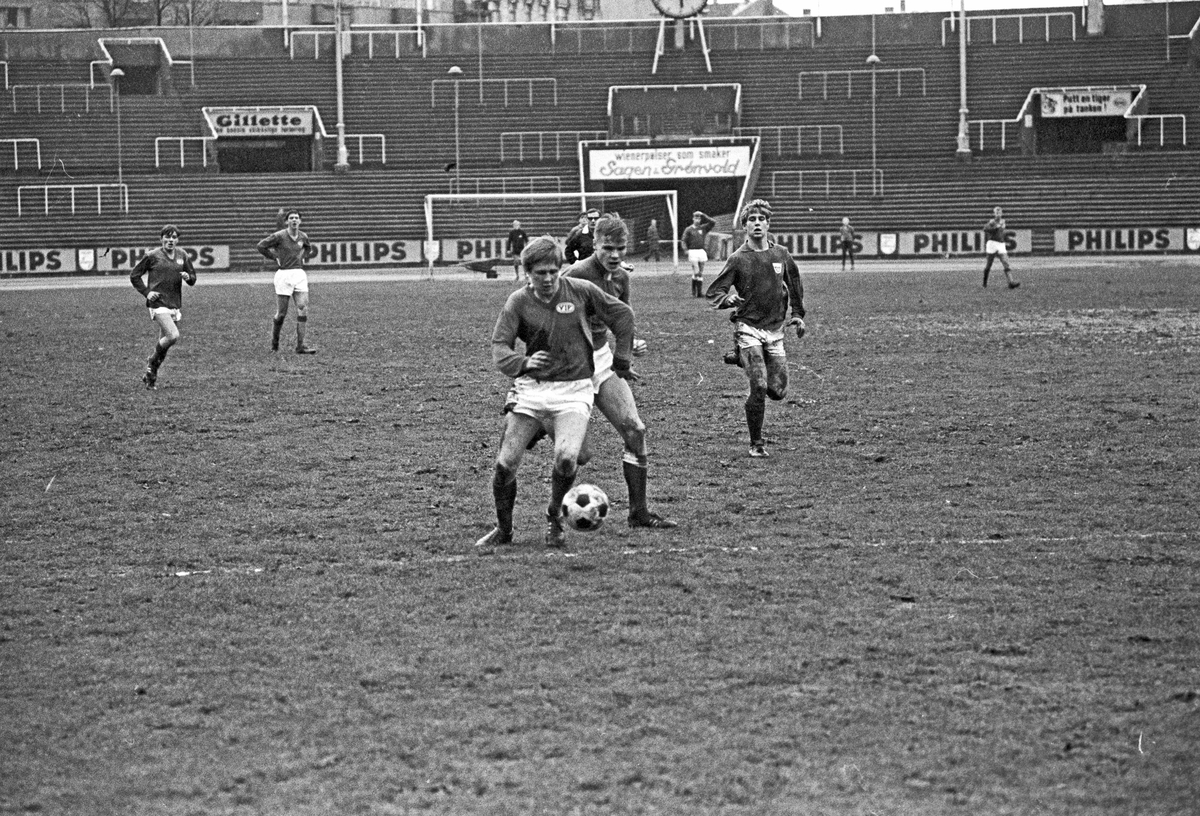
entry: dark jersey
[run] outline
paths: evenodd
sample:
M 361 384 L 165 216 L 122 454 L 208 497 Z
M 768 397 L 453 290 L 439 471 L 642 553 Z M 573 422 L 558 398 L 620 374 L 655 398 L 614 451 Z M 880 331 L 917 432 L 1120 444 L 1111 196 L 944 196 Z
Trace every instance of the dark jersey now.
M 173 257 L 169 257 L 161 247 L 147 253 L 138 263 L 130 274 L 131 283 L 140 294 L 147 296 L 152 292 L 157 292 L 159 296 L 154 302 L 147 301 L 147 306 L 153 308 L 162 307 L 180 310 L 182 301 L 182 283 L 185 279 L 190 286 L 196 283 L 196 275 L 191 260 L 182 249 L 176 248 Z
M 577 226 L 569 233 L 564 246 L 564 254 L 568 263 L 574 263 L 589 257 L 594 253 L 594 240 L 592 230 Z
M 1002 218 L 992 218 L 986 224 L 984 230 L 986 240 L 1005 243 L 1007 239 L 1006 221 Z
M 705 249 L 708 232 L 715 228 L 716 222 L 710 217 L 706 216 L 702 216 L 699 226 L 691 224 L 685 229 L 681 237 L 682 242 L 685 250 L 690 250 Z
M 258 243 L 257 248 L 260 253 L 269 258 L 277 260 L 280 269 L 295 269 L 302 268 L 305 262 L 316 254 L 307 235 L 302 231 L 298 231 L 297 237 L 293 239 L 286 228 L 273 233 Z
M 549 303 L 543 302 L 534 294 L 532 286 L 525 286 L 510 295 L 497 320 L 492 337 L 493 360 L 501 372 L 513 378 L 523 375 L 528 356 L 540 351 L 549 352 L 551 359 L 549 366 L 538 371 L 535 378 L 542 381 L 570 381 L 590 378 L 594 373 L 592 320 L 596 319 L 612 330 L 616 338 L 615 360 L 624 360 L 627 366 L 630 359 L 634 332 L 634 315 L 629 306 L 585 280 L 561 277 L 557 291 Z M 525 345 L 524 353 L 516 351 L 515 342 L 519 338 Z
M 626 304 L 630 304 L 630 280 L 627 271 L 622 268 L 610 274 L 594 255 L 572 265 L 563 273 L 564 277 L 569 277 L 589 281 L 605 292 Z M 599 348 L 607 343 L 608 326 L 596 317 L 589 322 L 593 333 L 593 346 Z
M 528 241 L 528 235 L 523 229 L 513 229 L 508 234 L 506 245 L 507 254 L 514 256 L 519 256 L 526 245 Z
M 719 303 L 733 288 L 745 301 L 734 310 L 730 319 L 764 330 L 779 330 L 786 322 L 789 303 L 794 317 L 804 317 L 803 288 L 797 265 L 787 250 L 778 244 L 771 244 L 762 250 L 753 250 L 747 242 L 731 255 L 721 273 L 707 289 L 706 298 Z

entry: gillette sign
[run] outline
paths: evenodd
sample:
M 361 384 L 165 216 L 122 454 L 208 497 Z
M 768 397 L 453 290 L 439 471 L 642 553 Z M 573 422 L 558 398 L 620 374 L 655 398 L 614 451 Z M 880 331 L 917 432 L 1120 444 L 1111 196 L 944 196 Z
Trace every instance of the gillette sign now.
M 212 134 L 217 137 L 257 137 L 308 136 L 314 133 L 314 109 L 310 106 L 265 108 L 207 107 L 202 109 Z

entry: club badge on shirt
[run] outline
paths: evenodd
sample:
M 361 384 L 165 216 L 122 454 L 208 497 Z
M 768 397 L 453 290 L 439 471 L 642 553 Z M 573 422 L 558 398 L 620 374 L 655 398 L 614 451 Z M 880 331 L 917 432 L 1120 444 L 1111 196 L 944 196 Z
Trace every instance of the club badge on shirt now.
M 557 313 L 566 315 L 574 313 L 575 309 L 575 304 L 571 302 L 564 302 L 557 304 L 556 309 Z
M 783 264 L 779 262 L 773 262 L 772 264 L 774 271 L 777 276 L 782 276 L 783 272 Z

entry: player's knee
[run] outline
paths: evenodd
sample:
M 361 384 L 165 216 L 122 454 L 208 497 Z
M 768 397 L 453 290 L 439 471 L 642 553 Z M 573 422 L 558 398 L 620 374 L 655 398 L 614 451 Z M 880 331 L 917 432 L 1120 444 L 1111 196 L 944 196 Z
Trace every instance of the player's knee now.
M 498 461 L 495 466 L 494 471 L 494 478 L 497 483 L 504 484 L 508 484 L 512 482 L 516 479 L 516 469 L 508 464 Z

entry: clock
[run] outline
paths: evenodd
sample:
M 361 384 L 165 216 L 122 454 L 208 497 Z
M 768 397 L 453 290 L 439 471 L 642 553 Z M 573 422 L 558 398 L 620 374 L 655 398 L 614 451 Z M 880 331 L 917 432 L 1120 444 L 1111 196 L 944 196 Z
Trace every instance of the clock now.
M 652 0 L 654 7 L 664 16 L 677 19 L 685 19 L 699 15 L 708 4 L 708 0 Z

